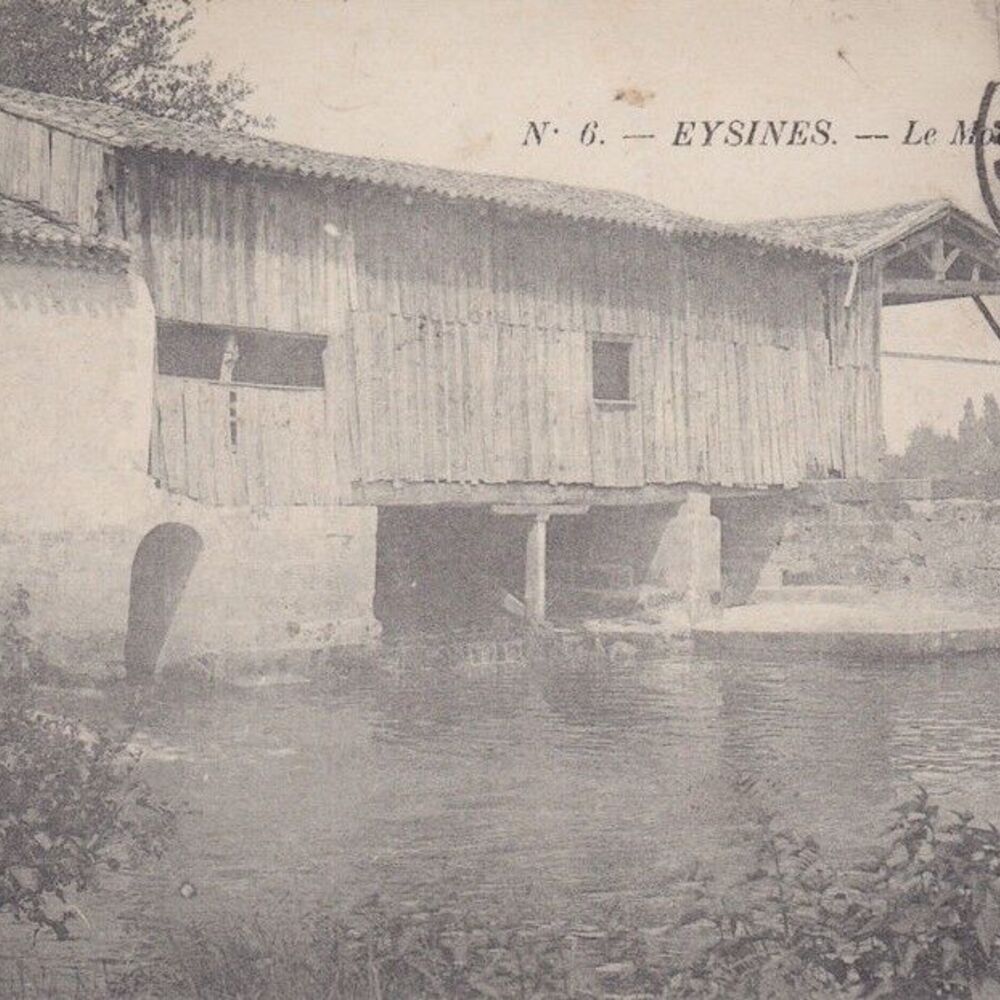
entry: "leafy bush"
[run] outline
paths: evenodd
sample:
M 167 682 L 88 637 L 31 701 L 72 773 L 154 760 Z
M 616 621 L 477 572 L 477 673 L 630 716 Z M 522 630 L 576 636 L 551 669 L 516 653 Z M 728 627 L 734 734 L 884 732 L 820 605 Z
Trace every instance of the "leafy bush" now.
M 943 814 L 920 787 L 914 796 L 894 809 L 894 819 L 882 845 L 867 862 L 839 872 L 824 862 L 816 842 L 780 827 L 772 813 L 760 812 L 757 867 L 729 892 L 716 893 L 707 879 L 695 892 L 695 905 L 683 922 L 702 926 L 709 938 L 699 955 L 670 978 L 671 996 L 688 997 L 760 998 L 871 997 L 911 1000 L 945 997 L 980 999 L 1000 997 L 1000 832 L 992 825 L 976 825 L 968 813 Z
M 0 599 L 0 686 L 8 697 L 22 692 L 31 683 L 46 679 L 51 672 L 51 667 L 25 631 L 25 624 L 30 616 L 29 595 L 25 588 L 17 586 Z
M 76 722 L 48 715 L 33 708 L 31 684 L 44 661 L 22 627 L 28 615 L 28 594 L 19 587 L 0 607 L 0 673 L 2 705 L 0 709 L 0 912 L 53 932 L 59 940 L 67 939 L 74 910 L 67 900 L 67 892 L 91 889 L 101 870 L 116 870 L 131 852 L 158 853 L 172 827 L 173 815 L 135 774 L 139 754 L 130 750 L 124 737 L 84 729 Z

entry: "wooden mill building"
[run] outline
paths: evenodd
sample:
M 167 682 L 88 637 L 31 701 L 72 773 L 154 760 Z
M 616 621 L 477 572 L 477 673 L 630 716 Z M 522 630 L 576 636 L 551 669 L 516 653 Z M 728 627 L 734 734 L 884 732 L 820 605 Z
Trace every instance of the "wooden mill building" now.
M 577 523 L 606 534 L 599 517 L 613 508 L 669 512 L 695 488 L 708 497 L 795 487 L 807 478 L 874 478 L 881 453 L 880 320 L 883 304 L 1000 293 L 997 235 L 946 202 L 919 203 L 854 216 L 730 225 L 693 218 L 636 196 L 340 155 L 136 114 L 105 105 L 0 87 L 0 195 L 68 228 L 123 248 L 155 311 L 155 372 L 150 375 L 148 472 L 161 494 L 219 511 L 378 509 L 382 521 L 433 536 L 443 511 L 525 515 L 529 606 L 542 612 L 546 521 L 552 514 L 591 511 Z

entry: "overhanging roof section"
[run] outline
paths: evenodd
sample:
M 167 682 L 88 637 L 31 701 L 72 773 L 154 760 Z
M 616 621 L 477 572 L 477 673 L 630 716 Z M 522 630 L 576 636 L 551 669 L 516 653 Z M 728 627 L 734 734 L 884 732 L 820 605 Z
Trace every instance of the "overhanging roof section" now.
M 998 234 L 944 200 L 901 204 L 869 212 L 802 218 L 782 218 L 739 224 L 717 222 L 678 212 L 649 199 L 618 191 L 584 188 L 534 179 L 462 172 L 422 165 L 328 152 L 237 132 L 226 131 L 153 116 L 109 104 L 0 86 L 0 112 L 93 142 L 106 148 L 194 156 L 247 169 L 300 176 L 362 182 L 453 198 L 489 202 L 524 211 L 631 226 L 666 233 L 745 241 L 755 246 L 807 254 L 841 264 L 851 265 L 877 253 L 890 255 L 922 232 L 941 225 L 963 241 L 980 263 L 979 282 L 995 277 L 992 263 L 1000 247 Z M 948 290 L 923 288 L 918 297 L 904 298 L 914 292 L 891 292 L 891 301 L 917 301 L 970 293 L 953 284 Z M 953 260 L 944 277 L 957 280 L 956 273 L 973 272 L 963 259 L 961 266 Z M 945 262 L 957 243 L 945 252 Z M 987 287 L 981 294 L 995 294 Z
M 775 239 L 804 248 L 808 247 L 845 260 L 859 260 L 889 244 L 901 234 L 905 235 L 918 227 L 923 226 L 951 208 L 951 203 L 945 200 L 932 200 L 910 203 L 903 203 L 867 212 L 817 216 L 800 218 L 776 218 L 746 224 L 744 228 L 762 238 Z
M 793 219 L 779 219 L 750 224 L 746 227 L 762 236 L 810 247 L 853 263 L 877 256 L 883 264 L 883 303 L 900 304 L 958 297 L 1000 294 L 1000 234 L 944 199 L 896 205 L 871 212 Z
M 1000 295 L 1000 234 L 968 214 L 945 202 L 923 220 L 898 231 L 875 248 L 882 263 L 883 304 L 905 304 L 963 297 L 980 299 L 984 296 Z
M 0 111 L 110 148 L 194 156 L 249 169 L 310 177 L 357 181 L 454 198 L 489 202 L 520 210 L 632 226 L 672 234 L 725 238 L 786 251 L 791 250 L 838 258 L 821 247 L 787 242 L 779 236 L 681 213 L 649 199 L 622 192 L 579 187 L 540 180 L 457 171 L 421 165 L 327 152 L 236 132 L 226 131 L 148 115 L 108 104 L 0 86 Z
M 307 177 L 352 180 L 438 194 L 448 197 L 490 201 L 521 209 L 637 226 L 661 231 L 743 237 L 736 228 L 677 212 L 650 200 L 621 192 L 577 187 L 532 179 L 462 172 L 414 164 L 327 152 L 236 132 L 220 130 L 153 116 L 106 104 L 0 86 L 0 111 L 115 149 L 145 150 L 202 157 L 236 166 Z
M 129 258 L 127 246 L 111 238 L 84 234 L 75 226 L 51 217 L 36 206 L 0 196 L 0 260 L 22 262 L 42 262 L 89 269 L 119 271 L 126 269 Z

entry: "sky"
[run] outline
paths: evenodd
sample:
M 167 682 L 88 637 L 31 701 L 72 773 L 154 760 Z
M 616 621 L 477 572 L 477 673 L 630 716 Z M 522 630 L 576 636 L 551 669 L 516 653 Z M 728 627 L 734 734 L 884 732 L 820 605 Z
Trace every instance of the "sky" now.
M 993 0 L 730 2 L 723 0 L 643 3 L 615 0 L 211 0 L 199 15 L 194 50 L 212 53 L 221 68 L 242 68 L 258 88 L 253 106 L 276 117 L 275 138 L 342 152 L 412 160 L 461 169 L 515 174 L 632 191 L 700 215 L 728 219 L 860 209 L 890 202 L 948 195 L 977 210 L 979 201 L 968 148 L 904 149 L 899 143 L 909 118 L 947 125 L 959 117 L 974 118 L 985 81 L 1000 73 L 996 27 L 987 14 Z M 677 119 L 832 118 L 843 133 L 836 148 L 675 148 L 668 145 Z M 557 122 L 566 141 L 529 148 L 521 145 L 529 119 Z M 572 141 L 588 120 L 597 120 L 608 141 L 598 149 Z M 652 95 L 641 108 L 613 98 L 628 87 Z M 891 142 L 850 142 L 853 132 L 890 131 Z M 614 141 L 625 133 L 656 133 L 653 142 Z
M 985 219 L 969 148 L 948 144 L 958 118 L 974 119 L 985 82 L 1000 75 L 1000 38 L 994 0 L 658 0 L 212 0 L 200 10 L 190 54 L 211 54 L 221 70 L 241 69 L 257 87 L 251 109 L 275 116 L 274 138 L 339 152 L 407 160 L 463 170 L 509 174 L 629 191 L 697 215 L 724 220 L 862 210 L 903 201 L 945 197 Z M 971 303 L 886 311 L 886 347 L 1000 358 L 1000 343 L 989 334 Z M 679 120 L 770 119 L 832 120 L 835 146 L 679 147 L 671 144 Z M 931 382 L 946 413 L 956 392 L 942 383 L 984 373 L 952 368 Z M 909 121 L 940 129 L 937 144 L 904 146 Z M 523 145 L 528 121 L 551 122 L 541 145 Z M 603 143 L 581 144 L 580 132 L 587 121 L 596 121 Z M 889 140 L 854 140 L 866 133 L 888 133 Z M 652 140 L 622 140 L 624 134 L 653 134 Z M 635 100 L 615 99 L 624 90 Z

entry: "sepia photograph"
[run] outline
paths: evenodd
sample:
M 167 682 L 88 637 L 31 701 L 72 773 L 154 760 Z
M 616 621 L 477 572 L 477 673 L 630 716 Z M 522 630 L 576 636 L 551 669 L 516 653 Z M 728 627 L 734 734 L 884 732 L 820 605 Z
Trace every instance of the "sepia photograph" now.
M 45 1000 L 1000 1000 L 1000 0 L 0 0 L 0 999 Z

